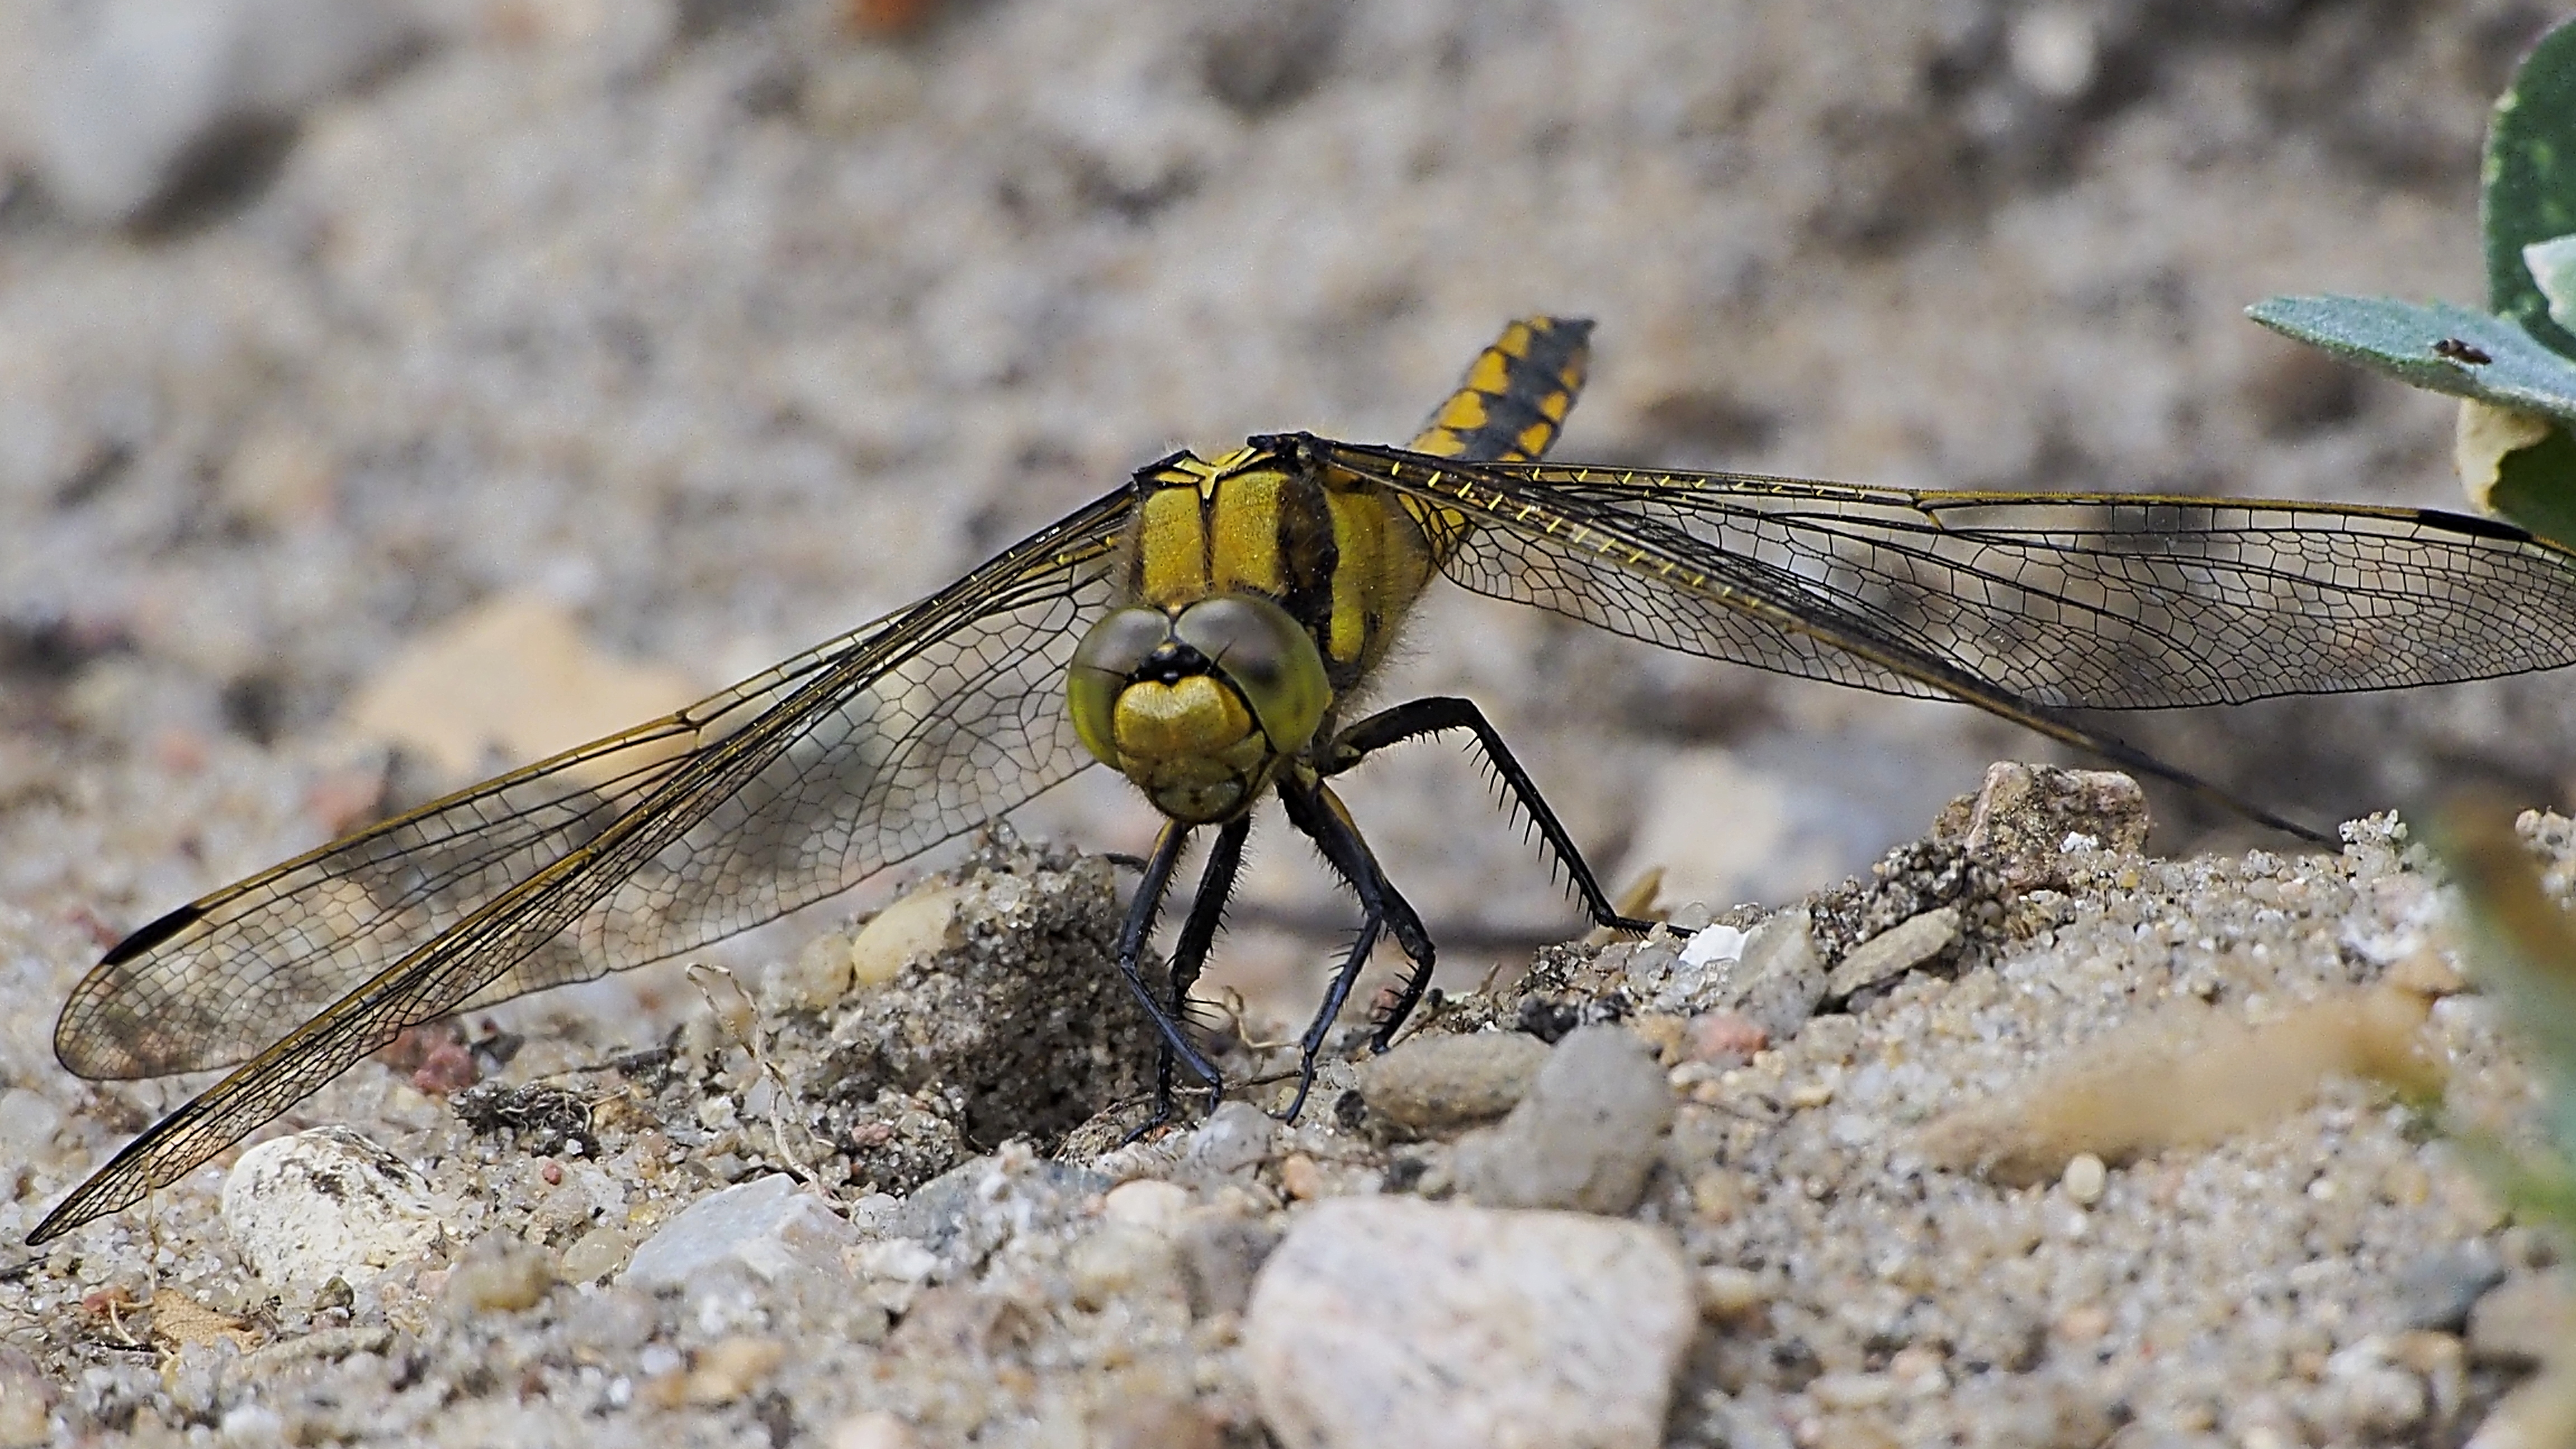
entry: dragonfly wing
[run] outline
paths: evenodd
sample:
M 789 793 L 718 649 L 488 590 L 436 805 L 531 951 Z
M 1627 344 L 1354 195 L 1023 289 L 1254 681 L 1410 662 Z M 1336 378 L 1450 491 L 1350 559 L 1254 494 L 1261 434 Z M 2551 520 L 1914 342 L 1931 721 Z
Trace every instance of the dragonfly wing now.
M 1894 490 L 1732 474 L 1649 473 L 1536 465 L 1470 466 L 1331 444 L 1335 461 L 1436 502 L 1483 499 L 1479 528 L 1446 568 L 1466 588 L 1555 610 L 1651 643 L 1766 669 L 1901 694 L 1957 695 L 1962 678 L 2042 709 L 2148 709 L 2450 682 L 2576 664 L 2576 555 L 2502 524 L 2425 510 L 2118 495 L 2022 495 Z
M 515 970 L 524 989 L 652 960 L 776 916 L 977 825 L 1089 763 L 1065 716 L 1060 677 L 1085 621 L 1112 592 L 1108 562 L 1130 506 L 1122 490 L 1069 517 L 810 669 L 793 665 L 757 709 L 738 707 L 732 727 L 659 767 L 587 841 L 501 890 L 362 983 L 135 1140 L 56 1208 L 29 1239 L 39 1243 L 169 1184 L 407 1029 L 481 998 Z M 187 938 L 185 929 L 146 949 L 147 954 Z
M 1063 717 L 1060 678 L 1083 621 L 1106 596 L 1102 560 L 1127 514 L 1120 492 L 1061 522 L 921 606 L 862 628 L 666 718 L 446 797 L 203 898 L 130 936 L 77 986 L 57 1025 L 57 1052 L 66 1067 L 89 1078 L 138 1078 L 242 1062 L 561 862 L 588 862 L 585 890 L 518 907 L 532 921 L 561 916 L 548 933 L 477 953 L 469 989 L 443 989 L 439 1011 L 412 1003 L 397 1014 L 417 1020 L 669 957 L 828 896 L 1010 808 L 1089 763 Z M 622 820 L 656 809 L 690 825 L 646 855 L 588 855 Z

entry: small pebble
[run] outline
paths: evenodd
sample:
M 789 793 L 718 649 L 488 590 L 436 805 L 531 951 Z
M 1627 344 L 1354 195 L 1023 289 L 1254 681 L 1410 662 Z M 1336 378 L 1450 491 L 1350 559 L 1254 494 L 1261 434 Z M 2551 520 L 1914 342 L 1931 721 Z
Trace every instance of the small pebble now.
M 916 1449 L 920 1441 L 911 1427 L 901 1419 L 885 1411 L 873 1409 L 840 1420 L 827 1431 L 824 1441 L 826 1449 Z
M 623 1230 L 603 1224 L 586 1231 L 564 1251 L 560 1267 L 563 1281 L 578 1284 L 595 1283 L 624 1267 L 634 1248 L 633 1238 Z
M 444 1295 L 452 1311 L 466 1314 L 522 1311 L 544 1300 L 556 1277 L 545 1253 L 508 1232 L 495 1230 L 477 1240 L 450 1273 Z
M 1430 1135 L 1489 1122 L 1505 1115 L 1526 1095 L 1550 1053 L 1546 1044 L 1524 1033 L 1491 1031 L 1462 1035 L 1423 1034 L 1407 1039 L 1385 1055 L 1360 1064 L 1358 1088 L 1373 1118 L 1382 1118 L 1413 1134 Z
M 1451 1167 L 1464 1196 L 1485 1206 L 1555 1208 L 1622 1215 L 1638 1203 L 1676 1109 L 1664 1073 L 1642 1041 L 1621 1027 L 1602 1025 L 1576 1029 L 1554 1049 L 1528 1095 L 1501 1124 L 1460 1140 Z
M 1776 912 L 1747 935 L 1735 960 L 1712 966 L 1708 987 L 1692 994 L 1689 1005 L 1696 1014 L 1731 1013 L 1750 1021 L 1770 1041 L 1786 1041 L 1812 1016 L 1826 993 L 1827 975 L 1814 947 L 1809 913 L 1801 908 Z
M 2071 1344 L 2086 1345 L 2096 1342 L 2109 1332 L 2114 1319 L 2109 1309 L 2100 1304 L 2086 1303 L 2071 1307 L 2060 1315 L 2053 1326 L 2057 1335 Z
M 221 1219 L 262 1281 L 304 1300 L 336 1276 L 354 1285 L 369 1282 L 389 1265 L 423 1254 L 443 1238 L 445 1220 L 422 1176 L 403 1160 L 352 1129 L 333 1125 L 263 1142 L 244 1152 L 226 1178 L 221 1200 Z
M 757 1388 L 785 1359 L 785 1345 L 774 1339 L 737 1335 L 718 1341 L 701 1352 L 689 1369 L 680 1393 L 684 1402 L 704 1406 L 730 1403 Z
M 1749 1061 L 1752 1055 L 1770 1045 L 1770 1035 L 1760 1024 L 1744 1014 L 1733 1011 L 1712 1011 L 1698 1014 L 1689 1019 L 1684 1049 L 1687 1060 L 1740 1065 Z
M 2576 1294 L 2571 1294 L 2571 1277 L 2562 1271 L 2513 1275 L 2477 1301 L 2468 1318 L 2468 1343 L 2472 1358 L 2485 1363 L 2528 1364 L 2546 1361 L 2576 1342 Z
M 55 1138 L 64 1118 L 61 1109 L 47 1098 L 29 1089 L 13 1087 L 0 1090 L 0 1158 L 20 1162 L 46 1161 L 54 1157 Z
M 1882 1373 L 1826 1373 L 1810 1382 L 1806 1391 L 1819 1407 L 1842 1412 L 1871 1409 L 1887 1404 L 1897 1397 L 1900 1386 L 1892 1376 Z
M 1282 1161 L 1280 1171 L 1281 1188 L 1291 1197 L 1300 1200 L 1309 1200 L 1322 1196 L 1326 1190 L 1322 1172 L 1313 1158 L 1305 1153 L 1292 1153 Z
M 1701 1270 L 1696 1280 L 1697 1304 L 1702 1316 L 1714 1322 L 1725 1322 L 1747 1316 L 1768 1301 L 1759 1276 L 1747 1270 L 1729 1265 L 1715 1265 Z
M 1563 1213 L 1494 1211 L 1404 1198 L 1331 1198 L 1302 1213 L 1261 1274 L 1244 1323 L 1244 1354 L 1263 1417 L 1281 1443 L 1306 1449 L 1401 1445 L 1411 1449 L 1480 1449 L 1499 1444 L 1645 1449 L 1660 1445 L 1674 1380 L 1697 1323 L 1689 1271 L 1663 1232 L 1636 1223 Z
M 1711 925 L 1695 932 L 1679 952 L 1678 963 L 1685 966 L 1702 966 L 1741 959 L 1750 934 L 1733 926 Z
M 1189 1138 L 1183 1154 L 1190 1165 L 1204 1172 L 1221 1174 L 1253 1167 L 1267 1159 L 1280 1125 L 1260 1108 L 1246 1101 L 1232 1101 L 1222 1104 Z
M 1825 994 L 1828 998 L 1845 998 L 1935 960 L 1959 941 L 1961 921 L 1957 908 L 1946 906 L 1913 916 L 1853 947 L 1828 978 Z
M 49 1415 L 62 1394 L 29 1352 L 12 1345 L 0 1345 L 0 1449 L 32 1449 L 50 1442 Z
M 2151 826 L 2144 793 L 2133 778 L 2121 772 L 2082 770 L 2008 761 L 1991 763 L 1975 798 L 1952 805 L 1942 824 L 1956 823 L 1962 851 L 1981 859 L 2002 886 L 2016 892 L 2067 888 L 2068 855 L 2093 851 L 2134 853 L 2142 849 Z
M 929 958 L 944 948 L 950 937 L 966 887 L 941 884 L 906 895 L 872 917 L 851 940 L 847 951 L 848 977 L 854 989 L 865 990 L 889 983 L 911 962 Z
M 2077 1154 L 2068 1161 L 2061 1178 L 2061 1184 L 2070 1199 L 2081 1206 L 2090 1207 L 2099 1202 L 2107 1185 L 2107 1167 L 2100 1156 L 2087 1152 Z
M 1176 1228 L 1193 1200 L 1190 1191 L 1180 1185 L 1156 1179 L 1139 1179 L 1121 1184 L 1105 1195 L 1101 1211 L 1105 1219 L 1168 1233 Z
M 861 1241 L 858 1231 L 816 1197 L 798 1190 L 794 1180 L 781 1172 L 703 1197 L 663 1225 L 635 1251 L 618 1281 L 642 1289 L 692 1286 L 732 1264 L 761 1281 L 773 1283 L 802 1279 L 822 1286 L 847 1282 L 851 1273 L 841 1254 Z
M 1107 1223 L 1073 1243 L 1064 1257 L 1075 1305 L 1094 1312 L 1123 1297 L 1150 1293 L 1167 1287 L 1176 1294 L 1182 1292 L 1175 1246 L 1170 1238 L 1154 1229 L 1117 1223 Z

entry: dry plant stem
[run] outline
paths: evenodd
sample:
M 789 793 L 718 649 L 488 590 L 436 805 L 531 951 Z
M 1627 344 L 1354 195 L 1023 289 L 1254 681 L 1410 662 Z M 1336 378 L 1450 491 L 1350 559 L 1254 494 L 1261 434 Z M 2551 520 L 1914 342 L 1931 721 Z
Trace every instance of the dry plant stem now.
M 720 965 L 693 962 L 686 968 L 689 978 L 726 1035 L 743 1047 L 773 1090 L 768 1114 L 774 1140 L 780 1155 L 801 1179 L 829 1198 L 830 1192 L 805 1156 L 790 1146 L 784 1126 L 782 1106 L 793 1094 L 784 1076 L 766 1054 L 761 1043 L 766 1031 L 758 1006 L 731 969 Z M 753 1023 L 747 1037 L 733 1027 L 725 1012 L 717 1004 L 700 973 L 720 975 L 741 1000 Z

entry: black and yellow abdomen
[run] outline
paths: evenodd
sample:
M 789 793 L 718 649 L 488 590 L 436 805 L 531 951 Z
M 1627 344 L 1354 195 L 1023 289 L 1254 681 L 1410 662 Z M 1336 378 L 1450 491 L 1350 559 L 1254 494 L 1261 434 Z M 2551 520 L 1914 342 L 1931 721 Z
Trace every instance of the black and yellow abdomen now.
M 1311 473 L 1267 451 L 1245 447 L 1210 462 L 1182 453 L 1144 470 L 1129 584 L 1135 599 L 1169 609 L 1219 593 L 1253 592 L 1274 600 L 1310 633 L 1337 690 L 1348 690 L 1382 662 L 1407 611 L 1465 525 L 1453 515 L 1429 512 L 1356 477 Z M 1537 459 L 1552 444 L 1585 377 L 1590 322 L 1537 316 L 1513 323 L 1472 364 L 1460 386 L 1410 444 L 1416 451 L 1480 461 Z

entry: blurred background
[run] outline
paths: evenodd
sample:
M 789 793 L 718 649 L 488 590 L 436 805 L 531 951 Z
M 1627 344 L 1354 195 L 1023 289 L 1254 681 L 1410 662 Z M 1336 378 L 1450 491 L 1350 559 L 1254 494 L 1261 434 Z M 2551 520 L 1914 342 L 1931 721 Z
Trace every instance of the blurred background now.
M 1593 380 L 1557 453 L 1572 460 L 1753 469 L 1893 484 L 2251 494 L 2454 506 L 2447 404 L 2340 369 L 2241 320 L 2270 292 L 2344 291 L 2481 302 L 2475 179 L 2485 107 L 2554 8 L 2526 0 L 1377 0 L 0 0 L 0 903 L 18 915 L 0 987 L 47 1004 L 122 929 L 393 806 L 659 711 L 916 597 L 1175 446 L 1215 451 L 1257 429 L 1400 441 L 1506 318 L 1541 310 L 1598 318 Z M 1387 693 L 1467 692 L 1486 704 L 1613 886 L 1661 865 L 1667 902 L 1785 901 L 1860 868 L 2004 757 L 2059 758 L 2051 746 L 1962 708 L 1895 701 L 1627 647 L 1562 621 L 1449 593 L 1427 607 Z M 2565 677 L 2108 721 L 2110 728 L 2268 804 L 2322 824 L 2477 776 L 2534 803 L 2564 803 L 2576 774 Z M 1461 752 L 1428 745 L 1372 765 L 1347 793 L 1465 978 L 1580 925 Z M 1350 912 L 1276 820 L 1262 830 L 1220 979 L 1279 983 L 1318 967 Z M 1115 778 L 1085 778 L 1025 812 L 1023 830 L 1140 852 L 1155 822 Z M 2282 841 L 2159 794 L 2160 848 Z M 7 1024 L 0 1064 L 37 1071 L 49 1007 Z

